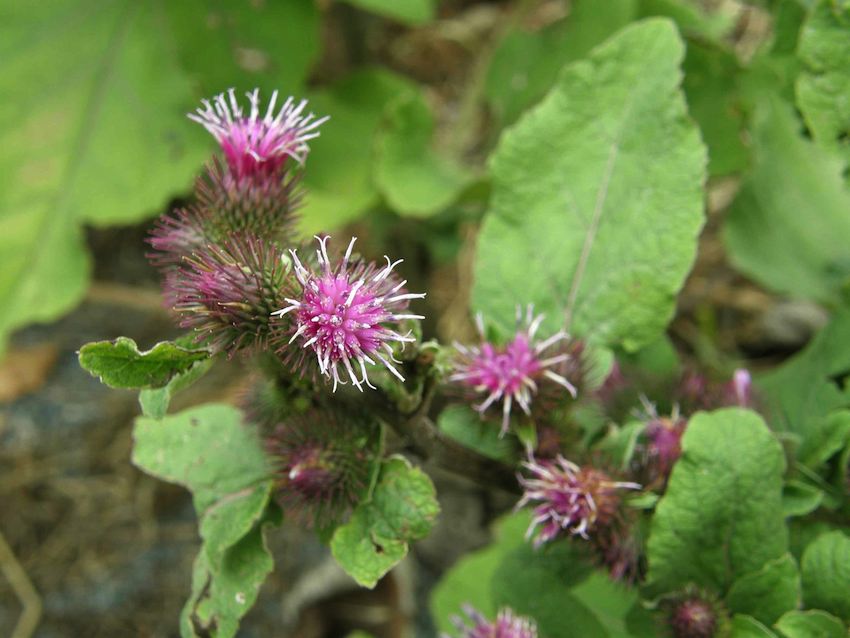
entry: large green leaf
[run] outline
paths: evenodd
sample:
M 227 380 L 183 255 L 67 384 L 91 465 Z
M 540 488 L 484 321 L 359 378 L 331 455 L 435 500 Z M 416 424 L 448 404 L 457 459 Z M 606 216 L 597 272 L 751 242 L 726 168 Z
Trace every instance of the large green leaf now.
M 648 545 L 649 585 L 653 593 L 661 594 L 694 584 L 724 595 L 737 579 L 761 569 L 769 561 L 780 558 L 787 551 L 788 537 L 782 510 L 782 476 L 785 469 L 785 459 L 781 446 L 756 413 L 738 408 L 729 408 L 709 413 L 699 413 L 691 418 L 682 442 L 683 454 L 674 468 L 665 494 L 659 502 L 653 517 Z
M 850 245 L 844 239 L 850 235 L 850 196 L 841 173 L 843 164 L 837 155 L 803 138 L 800 132 L 800 123 L 788 104 L 776 97 L 767 97 L 760 101 L 753 116 L 753 170 L 729 213 L 725 227 L 725 241 L 732 263 L 743 272 L 777 292 L 824 302 L 835 302 L 850 276 Z
M 768 562 L 759 570 L 743 575 L 733 583 L 726 597 L 727 608 L 733 613 L 747 614 L 768 625 L 773 623 L 786 612 L 797 608 L 801 600 L 800 577 L 796 561 L 789 553 L 779 558 Z
M 184 117 L 203 95 L 254 82 L 267 86 L 283 81 L 282 89 L 296 92 L 316 47 L 305 42 L 316 30 L 316 12 L 309 0 L 280 3 L 242 3 L 225 8 L 198 0 L 165 3 L 160 0 L 62 0 L 35 3 L 13 0 L 0 8 L 0 57 L 3 61 L 0 92 L 5 97 L 0 110 L 0 315 L 0 350 L 8 332 L 32 321 L 50 321 L 76 304 L 84 293 L 90 268 L 80 225 L 102 225 L 134 222 L 160 211 L 170 198 L 189 189 L 192 179 L 213 146 L 209 135 Z
M 189 349 L 168 341 L 158 343 L 149 350 L 140 352 L 135 341 L 126 337 L 120 337 L 113 341 L 102 341 L 85 344 L 79 351 L 79 361 L 81 366 L 108 386 L 115 388 L 159 388 L 166 385 L 175 377 L 189 371 L 195 364 L 209 359 L 210 355 L 206 350 Z
M 804 65 L 796 86 L 798 104 L 815 140 L 827 147 L 840 149 L 846 159 L 850 159 L 850 3 L 845 0 L 820 0 L 810 13 L 800 35 L 798 54 Z
M 473 178 L 472 172 L 460 164 L 441 154 L 432 145 L 434 119 L 427 104 L 421 96 L 414 93 L 403 97 L 389 107 L 376 141 L 375 183 L 393 210 L 403 215 L 423 217 L 439 212 L 454 201 Z
M 628 27 L 582 60 L 567 67 L 550 94 L 503 136 L 491 162 L 494 186 L 492 205 L 480 233 L 475 267 L 474 306 L 507 328 L 518 304 L 534 303 L 547 317 L 549 331 L 563 326 L 565 314 L 571 314 L 573 332 L 605 344 L 618 344 L 632 350 L 659 337 L 673 313 L 675 297 L 694 258 L 697 235 L 703 223 L 702 205 L 706 155 L 695 126 L 688 117 L 679 84 L 684 47 L 671 22 L 654 18 Z
M 385 462 L 370 500 L 359 505 L 348 522 L 336 529 L 331 541 L 331 550 L 338 563 L 360 584 L 366 587 L 374 587 L 379 579 L 407 554 L 409 542 L 422 538 L 427 535 L 433 525 L 439 510 L 434 487 L 427 475 L 402 458 L 396 457 Z
M 372 180 L 374 139 L 385 110 L 389 104 L 416 91 L 415 86 L 408 80 L 385 70 L 367 69 L 356 72 L 330 87 L 316 92 L 312 95 L 311 108 L 318 113 L 330 114 L 331 118 L 322 128 L 322 136 L 311 142 L 311 152 L 305 176 L 308 192 L 300 223 L 301 230 L 305 233 L 331 231 L 358 217 L 380 201 L 379 193 Z
M 801 565 L 802 569 L 803 601 L 807 607 L 823 609 L 850 622 L 850 556 L 850 537 L 839 531 L 825 533 L 808 546 L 804 552 Z

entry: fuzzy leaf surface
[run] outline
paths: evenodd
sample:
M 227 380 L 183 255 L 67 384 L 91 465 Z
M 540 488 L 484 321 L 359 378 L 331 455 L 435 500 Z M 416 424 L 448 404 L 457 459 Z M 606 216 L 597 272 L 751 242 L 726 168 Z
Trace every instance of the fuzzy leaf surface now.
M 186 373 L 197 364 L 210 358 L 208 351 L 187 349 L 171 341 L 160 342 L 148 351 L 140 351 L 134 340 L 126 337 L 120 337 L 113 341 L 92 342 L 85 345 L 79 350 L 79 362 L 82 367 L 109 387 L 133 389 L 142 388 L 159 388 L 165 386 L 176 377 Z
M 694 123 L 689 119 L 679 85 L 684 47 L 671 21 L 653 18 L 629 26 L 591 52 L 587 58 L 566 67 L 552 91 L 503 136 L 492 158 L 493 198 L 478 239 L 472 305 L 507 331 L 517 304 L 532 303 L 547 316 L 546 330 L 554 331 L 563 326 L 565 314 L 571 309 L 572 333 L 604 345 L 619 345 L 632 350 L 658 338 L 672 315 L 675 297 L 695 257 L 696 239 L 703 222 L 702 187 L 705 179 L 706 153 Z
M 807 607 L 825 610 L 841 618 L 846 622 L 850 622 L 850 556 L 850 537 L 839 531 L 834 531 L 822 535 L 806 548 L 801 564 L 804 603 Z
M 333 555 L 342 568 L 361 585 L 370 588 L 408 553 L 409 542 L 422 538 L 428 534 L 439 512 L 435 489 L 428 476 L 419 469 L 411 466 L 405 459 L 397 457 L 386 461 L 382 467 L 371 498 L 357 507 L 348 522 L 336 529 L 330 543 Z
M 798 55 L 804 67 L 796 83 L 797 102 L 814 139 L 825 147 L 837 149 L 842 153 L 846 160 L 850 160 L 850 4 L 845 0 L 820 0 L 810 13 L 801 31 L 798 48 Z
M 770 561 L 757 571 L 743 575 L 733 583 L 726 598 L 727 607 L 733 613 L 747 614 L 767 625 L 771 625 L 786 612 L 798 608 L 801 599 L 800 576 L 796 562 L 790 554 L 786 554 L 780 558 Z
M 847 630 L 843 623 L 837 618 L 821 610 L 799 611 L 795 610 L 787 613 L 778 620 L 775 627 L 784 638 L 846 638 Z
M 781 447 L 757 413 L 737 408 L 728 408 L 709 413 L 701 412 L 692 417 L 682 440 L 683 453 L 673 469 L 666 492 L 659 502 L 652 520 L 648 548 L 649 573 L 647 578 L 651 591 L 660 594 L 672 591 L 693 583 L 723 596 L 738 578 L 760 569 L 769 561 L 781 558 L 786 551 L 789 540 L 782 509 L 782 478 L 785 468 L 785 458 Z
M 730 210 L 724 229 L 726 246 L 733 264 L 745 274 L 776 292 L 831 304 L 839 300 L 841 290 L 850 277 L 850 247 L 844 238 L 850 235 L 850 195 L 842 175 L 842 162 L 838 155 L 803 138 L 800 133 L 800 123 L 789 105 L 777 97 L 766 97 L 759 102 L 753 116 L 753 169 Z M 785 257 L 794 254 L 793 261 Z
M 434 119 L 427 104 L 421 96 L 412 94 L 400 99 L 390 106 L 376 138 L 375 183 L 393 210 L 405 216 L 424 217 L 437 213 L 453 202 L 474 177 L 465 167 L 440 154 L 432 145 Z

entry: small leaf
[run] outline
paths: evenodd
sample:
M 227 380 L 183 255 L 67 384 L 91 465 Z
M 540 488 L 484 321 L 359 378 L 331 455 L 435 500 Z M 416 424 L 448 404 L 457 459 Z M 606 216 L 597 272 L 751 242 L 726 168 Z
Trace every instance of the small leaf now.
M 572 318 L 572 333 L 605 345 L 635 349 L 660 337 L 675 307 L 675 297 L 693 261 L 697 237 L 703 222 L 703 185 L 705 178 L 706 151 L 688 114 L 679 85 L 684 47 L 671 21 L 652 19 L 631 25 L 594 50 L 586 59 L 567 66 L 546 98 L 503 135 L 491 161 L 493 180 L 492 202 L 478 238 L 472 305 L 505 329 L 514 316 L 516 305 L 532 302 L 546 317 L 546 331 L 562 329 L 567 314 Z M 635 237 L 651 237 L 653 241 L 635 241 Z
M 385 70 L 366 69 L 354 73 L 332 86 L 316 92 L 311 96 L 311 109 L 318 113 L 331 114 L 331 119 L 322 126 L 322 136 L 311 141 L 311 150 L 304 181 L 310 192 L 301 215 L 300 229 L 303 233 L 328 232 L 356 218 L 381 201 L 372 179 L 374 139 L 386 107 L 402 96 L 415 92 L 416 88 L 409 80 Z
M 433 525 L 439 510 L 434 487 L 427 475 L 401 457 L 396 457 L 384 462 L 371 498 L 357 507 L 348 522 L 336 529 L 331 540 L 331 550 L 338 564 L 361 585 L 371 588 L 377 584 L 378 580 L 407 554 L 409 542 L 425 537 Z
M 436 4 L 436 0 L 344 0 L 348 3 L 361 8 L 408 24 L 415 25 L 426 23 L 434 18 Z
M 210 357 L 196 362 L 184 372 L 177 374 L 164 386 L 160 388 L 146 388 L 141 390 L 139 394 L 139 402 L 144 416 L 158 419 L 165 416 L 173 396 L 177 393 L 190 386 L 207 373 L 212 366 L 214 359 Z
M 800 135 L 800 124 L 790 105 L 775 96 L 769 95 L 758 100 L 752 120 L 753 169 L 730 210 L 724 229 L 726 246 L 733 264 L 746 275 L 777 292 L 826 303 L 834 303 L 840 299 L 842 287 L 850 280 L 850 248 L 844 238 L 850 234 L 850 197 L 842 174 L 842 163 L 834 153 L 816 145 Z M 793 263 L 785 258 L 786 254 L 794 254 Z
M 780 558 L 769 562 L 757 571 L 742 576 L 733 583 L 726 598 L 727 608 L 733 613 L 746 614 L 768 625 L 774 623 L 783 613 L 798 608 L 801 599 L 799 570 L 795 561 L 789 553 Z
M 124 336 L 112 341 L 93 342 L 83 346 L 79 352 L 79 361 L 81 366 L 108 386 L 115 388 L 159 388 L 166 385 L 174 378 L 187 372 L 197 363 L 209 359 L 210 355 L 207 351 L 182 347 L 172 342 L 160 342 L 148 351 L 139 351 L 135 341 Z
M 804 66 L 796 85 L 797 101 L 814 139 L 825 147 L 840 150 L 846 159 L 850 161 L 850 101 L 847 97 L 850 93 L 850 67 L 847 63 L 850 58 L 850 5 L 845 1 L 820 0 L 810 12 L 800 34 L 798 55 Z
M 782 499 L 783 513 L 786 517 L 803 516 L 812 512 L 818 508 L 823 500 L 824 496 L 823 492 L 819 489 L 809 484 L 795 480 L 790 480 L 784 485 Z
M 683 452 L 673 469 L 666 492 L 657 505 L 648 542 L 649 588 L 655 595 L 670 592 L 694 583 L 722 596 L 739 577 L 762 568 L 768 561 L 780 558 L 787 551 L 788 539 L 782 509 L 781 494 L 785 460 L 781 446 L 756 413 L 738 408 L 730 408 L 708 413 L 700 412 L 691 418 L 682 441 Z
M 732 619 L 730 636 L 733 638 L 777 638 L 776 634 L 757 620 L 748 615 L 736 614 Z
M 133 463 L 146 472 L 161 479 L 184 486 L 192 492 L 196 509 L 201 515 L 221 499 L 264 483 L 271 475 L 269 464 L 255 429 L 244 423 L 242 414 L 234 407 L 222 404 L 207 404 L 158 419 L 139 417 L 136 421 L 133 433 L 134 444 L 132 457 Z
M 828 613 L 818 610 L 799 611 L 795 610 L 785 614 L 776 623 L 775 628 L 782 634 L 783 638 L 847 638 L 847 630 L 841 621 Z
M 438 418 L 438 425 L 439 429 L 455 440 L 487 457 L 498 460 L 509 461 L 514 459 L 516 450 L 511 438 L 499 436 L 500 428 L 492 423 L 482 420 L 479 414 L 467 405 L 456 404 L 447 406 L 440 414 Z
M 422 217 L 431 215 L 444 209 L 456 199 L 473 178 L 471 172 L 463 166 L 439 154 L 432 146 L 434 123 L 430 109 L 420 95 L 413 94 L 399 99 L 390 107 L 376 138 L 376 152 L 375 183 L 392 209 L 402 215 Z
M 219 565 L 211 565 L 206 547 L 197 556 L 193 570 L 191 595 L 182 612 L 180 625 L 182 638 L 233 638 L 238 630 L 239 621 L 255 603 L 260 587 L 274 566 L 274 561 L 265 544 L 264 531 L 269 523 L 261 523 L 222 554 Z
M 850 556 L 850 537 L 839 531 L 834 531 L 822 535 L 809 545 L 804 552 L 802 562 L 802 575 L 803 599 L 805 606 L 825 610 L 842 618 L 846 622 L 850 622 Z

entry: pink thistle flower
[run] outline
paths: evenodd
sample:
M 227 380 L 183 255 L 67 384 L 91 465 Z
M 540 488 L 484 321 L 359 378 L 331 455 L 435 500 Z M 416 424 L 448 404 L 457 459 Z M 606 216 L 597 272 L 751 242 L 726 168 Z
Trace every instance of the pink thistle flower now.
M 456 365 L 457 371 L 449 377 L 450 381 L 459 382 L 472 388 L 477 392 L 486 394 L 486 399 L 474 408 L 483 415 L 496 401 L 502 400 L 502 434 L 507 433 L 513 403 L 517 403 L 526 414 L 530 414 L 532 397 L 538 390 L 538 383 L 544 380 L 552 381 L 565 389 L 575 398 L 577 394 L 576 387 L 562 375 L 552 370 L 572 357 L 567 352 L 553 353 L 550 349 L 570 338 L 566 332 L 561 331 L 543 340 L 535 341 L 536 334 L 543 320 L 543 315 L 533 316 L 533 306 L 528 306 L 525 319 L 525 326 L 517 331 L 512 341 L 502 348 L 486 341 L 483 320 L 480 314 L 476 317 L 476 324 L 483 343 L 477 347 L 454 344 L 461 356 Z M 522 316 L 518 307 L 516 323 L 521 324 Z
M 380 435 L 375 423 L 361 415 L 348 413 L 343 414 L 337 410 L 323 408 L 313 410 L 302 415 L 292 415 L 276 425 L 266 441 L 266 446 L 274 461 L 276 498 L 287 515 L 310 527 L 322 527 L 342 520 L 368 489 L 369 482 L 379 451 Z
M 451 619 L 460 633 L 458 638 L 537 638 L 538 634 L 536 624 L 530 619 L 517 615 L 509 608 L 503 608 L 498 612 L 496 620 L 491 622 L 482 614 L 470 605 L 463 605 L 463 610 L 469 620 L 456 616 Z M 443 638 L 452 638 L 447 634 L 443 634 Z
M 621 501 L 617 491 L 621 489 L 641 489 L 638 483 L 612 481 L 604 472 L 590 467 L 580 467 L 560 455 L 553 461 L 537 461 L 532 457 L 522 465 L 531 472 L 531 477 L 517 476 L 525 492 L 515 508 L 519 509 L 528 504 L 534 504 L 534 517 L 526 533 L 527 540 L 540 528 L 534 540 L 535 548 L 562 535 L 578 536 L 589 540 L 589 534 L 612 523 L 616 516 Z
M 717 635 L 725 635 L 723 628 L 728 629 L 725 614 L 720 604 L 712 596 L 701 593 L 694 588 L 690 588 L 685 592 L 675 595 L 672 599 L 662 602 L 668 613 L 667 618 L 671 632 L 674 638 L 711 638 Z
M 227 93 L 215 96 L 212 101 L 202 100 L 204 108 L 198 108 L 189 118 L 201 124 L 214 136 L 221 146 L 233 177 L 238 181 L 251 178 L 277 174 L 289 157 L 303 165 L 309 150 L 308 141 L 320 135 L 317 128 L 327 120 L 328 116 L 316 119 L 313 113 L 302 115 L 308 101 L 304 100 L 297 103 L 289 96 L 275 115 L 278 92 L 274 91 L 264 116 L 260 117 L 259 88 L 246 94 L 250 103 L 250 112 L 246 115 L 236 99 L 235 90 L 231 88 Z
M 398 282 L 392 271 L 402 260 L 393 262 L 386 256 L 387 265 L 382 268 L 359 260 L 350 262 L 356 237 L 352 239 L 343 257 L 333 267 L 327 254 L 327 237 L 316 237 L 319 243 L 317 254 L 318 268 L 306 268 L 294 250 L 290 250 L 296 277 L 302 288 L 300 297 L 285 299 L 289 305 L 273 313 L 279 317 L 293 312 L 294 331 L 288 343 L 301 339 L 303 349 L 310 348 L 315 353 L 321 374 L 333 379 L 335 392 L 338 384 L 348 384 L 340 375 L 340 366 L 361 392 L 363 383 L 374 389 L 368 378 L 366 364 L 383 366 L 403 383 L 404 378 L 392 363 L 401 363 L 394 357 L 392 344 L 416 342 L 410 332 L 403 334 L 389 326 L 405 320 L 417 320 L 425 317 L 405 312 L 410 300 L 424 298 L 425 294 L 407 293 L 404 288 L 406 280 Z M 355 369 L 355 364 L 360 370 L 360 379 Z
M 180 318 L 180 327 L 191 328 L 198 332 L 197 341 L 204 341 L 215 351 L 226 351 L 232 353 L 239 349 L 265 345 L 271 334 L 271 312 L 282 303 L 287 286 L 287 275 L 275 246 L 250 237 L 235 236 L 219 245 L 209 245 L 185 259 L 182 267 L 172 269 L 165 277 L 165 297 Z
M 687 426 L 687 420 L 681 416 L 678 406 L 674 406 L 669 417 L 663 417 L 659 415 L 655 405 L 650 402 L 645 396 L 640 396 L 644 409 L 646 422 L 642 433 L 643 441 L 638 447 L 643 457 L 640 462 L 647 475 L 645 478 L 648 483 L 653 483 L 658 480 L 665 483 L 674 465 L 681 455 L 681 441 Z

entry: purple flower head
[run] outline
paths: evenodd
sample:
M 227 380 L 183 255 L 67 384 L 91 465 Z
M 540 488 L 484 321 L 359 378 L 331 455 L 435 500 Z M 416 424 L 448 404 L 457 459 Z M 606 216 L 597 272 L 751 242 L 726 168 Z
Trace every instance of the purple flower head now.
M 393 262 L 387 257 L 387 265 L 379 268 L 373 264 L 350 259 L 356 238 L 352 239 L 343 257 L 333 266 L 327 251 L 327 237 L 318 237 L 317 266 L 307 269 L 294 250 L 290 250 L 295 276 L 301 286 L 301 294 L 285 300 L 289 305 L 272 314 L 282 316 L 291 312 L 294 329 L 288 343 L 301 339 L 301 349 L 313 349 L 321 374 L 333 379 L 335 392 L 337 384 L 346 384 L 342 371 L 361 392 L 363 383 L 374 389 L 367 376 L 366 364 L 382 365 L 402 382 L 404 378 L 394 365 L 393 342 L 404 344 L 415 340 L 410 331 L 404 334 L 391 326 L 405 320 L 424 319 L 422 315 L 405 313 L 410 300 L 424 298 L 425 294 L 408 293 L 404 288 L 406 281 L 398 281 L 392 271 L 402 260 Z
M 459 631 L 458 638 L 537 638 L 538 634 L 536 624 L 530 619 L 516 615 L 510 608 L 503 608 L 498 612 L 496 620 L 491 622 L 482 614 L 470 605 L 463 605 L 463 611 L 469 619 L 464 619 L 458 616 L 453 617 L 452 621 Z M 443 638 L 452 638 L 446 634 L 443 634 Z
M 487 397 L 475 408 L 483 415 L 497 400 L 502 402 L 502 435 L 508 430 L 512 406 L 516 402 L 526 414 L 530 414 L 532 397 L 538 390 L 538 384 L 542 381 L 551 381 L 564 388 L 575 398 L 577 391 L 575 386 L 561 374 L 553 370 L 571 359 L 571 355 L 565 352 L 553 352 L 552 348 L 569 339 L 568 333 L 562 331 L 542 340 L 536 340 L 536 334 L 543 320 L 543 315 L 533 316 L 533 306 L 528 306 L 524 324 L 507 345 L 500 347 L 486 341 L 483 319 L 480 313 L 475 319 L 482 342 L 480 346 L 466 346 L 454 344 L 460 355 L 455 367 L 457 371 L 449 377 L 450 381 L 462 383 Z M 522 324 L 522 314 L 518 308 L 518 324 Z
M 671 631 L 674 638 L 711 638 L 717 634 L 718 627 L 722 624 L 718 611 L 716 603 L 697 593 L 691 593 L 676 601 L 670 609 L 668 620 Z
M 240 349 L 265 345 L 271 333 L 271 312 L 282 303 L 287 285 L 287 274 L 274 245 L 262 242 L 250 236 L 235 236 L 219 245 L 209 245 L 185 259 L 183 266 L 174 268 L 167 273 L 165 283 L 165 297 L 179 317 L 181 327 L 194 329 L 198 333 L 197 340 L 204 341 L 215 351 L 226 351 L 232 353 Z
M 651 483 L 657 480 L 665 483 L 675 463 L 681 455 L 681 441 L 687 426 L 687 420 L 681 416 L 678 406 L 674 407 L 669 417 L 659 415 L 656 406 L 649 401 L 645 396 L 641 396 L 641 401 L 643 405 L 645 425 L 642 434 L 642 441 L 639 445 L 639 450 L 642 454 L 641 462 L 646 473 L 646 482 Z
M 743 407 L 752 407 L 752 378 L 750 373 L 747 369 L 739 368 L 734 371 L 733 378 L 726 386 L 727 394 L 727 402 L 731 405 L 737 405 Z
M 527 540 L 538 531 L 533 543 L 537 547 L 563 535 L 578 536 L 586 539 L 599 528 L 609 525 L 615 518 L 620 504 L 619 489 L 641 489 L 637 483 L 612 481 L 604 472 L 591 467 L 580 467 L 560 455 L 553 461 L 542 460 L 538 461 L 531 457 L 522 465 L 531 473 L 531 477 L 519 476 L 519 482 L 525 492 L 515 508 L 520 508 L 532 503 L 534 516 L 526 535 Z
M 375 424 L 360 415 L 347 413 L 343 415 L 337 410 L 324 408 L 312 410 L 302 415 L 291 415 L 274 427 L 265 444 L 274 460 L 276 497 L 286 514 L 309 526 L 324 526 L 342 520 L 367 489 L 374 462 L 378 455 L 379 437 Z
M 289 242 L 296 217 L 295 213 L 302 200 L 301 192 L 298 188 L 298 176 L 253 181 L 233 182 L 217 158 L 207 168 L 207 173 L 197 179 L 195 185 L 196 203 L 163 216 L 157 222 L 148 241 L 154 250 L 148 256 L 155 266 L 167 269 L 180 263 L 195 251 L 204 249 L 206 245 L 223 241 L 235 233 L 250 234 L 260 239 L 278 242 L 283 245 Z
M 319 135 L 318 127 L 327 120 L 328 116 L 316 119 L 313 113 L 303 115 L 307 100 L 296 103 L 292 97 L 287 98 L 275 114 L 278 92 L 274 91 L 264 116 L 260 117 L 259 88 L 246 94 L 250 103 L 250 112 L 246 115 L 236 99 L 235 90 L 231 88 L 227 93 L 215 96 L 212 101 L 202 100 L 204 108 L 199 108 L 188 117 L 202 125 L 214 136 L 221 146 L 233 177 L 238 181 L 278 174 L 289 157 L 302 165 L 309 151 L 308 141 Z

